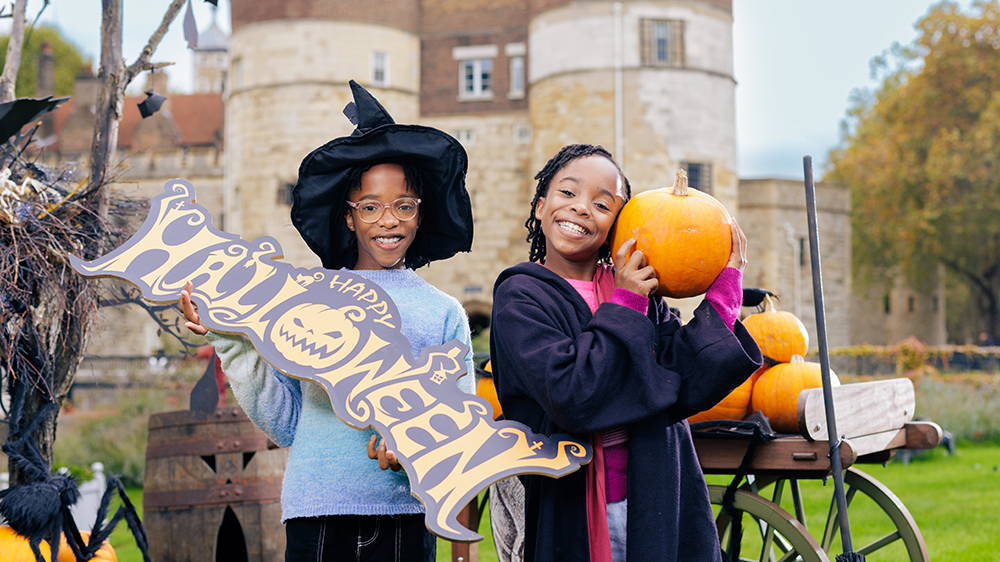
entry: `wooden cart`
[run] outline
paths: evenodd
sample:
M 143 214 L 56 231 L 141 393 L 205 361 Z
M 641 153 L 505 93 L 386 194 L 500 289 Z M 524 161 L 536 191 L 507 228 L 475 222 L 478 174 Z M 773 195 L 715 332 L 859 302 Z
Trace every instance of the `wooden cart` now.
M 802 493 L 803 486 L 820 485 L 832 474 L 822 389 L 811 389 L 800 394 L 798 409 L 800 434 L 782 436 L 756 445 L 747 473 L 734 497 L 733 506 L 741 516 L 740 560 L 825 562 L 835 559 L 839 526 L 832 485 L 828 487 L 831 500 L 823 513 L 808 514 Z M 902 502 L 886 486 L 854 466 L 863 463 L 885 464 L 892 459 L 897 448 L 930 449 L 942 441 L 942 429 L 933 422 L 913 422 L 914 396 L 912 383 L 906 378 L 844 385 L 832 388 L 837 431 L 843 436 L 839 449 L 850 516 L 850 506 L 866 503 L 865 496 L 883 512 L 882 521 L 865 522 L 859 530 L 878 531 L 879 538 L 854 549 L 870 562 L 876 562 L 881 554 L 899 550 L 896 542 L 901 541 L 910 562 L 928 561 L 929 557 L 918 527 Z M 711 436 L 695 431 L 694 440 L 703 471 L 707 474 L 737 474 L 749 444 L 748 438 Z M 732 559 L 734 523 L 730 515 L 719 507 L 716 518 L 721 543 Z M 816 538 L 806 527 L 807 515 L 825 517 L 822 536 Z M 721 506 L 727 486 L 710 485 L 709 489 L 712 505 Z M 791 495 L 792 514 L 780 506 L 786 493 Z

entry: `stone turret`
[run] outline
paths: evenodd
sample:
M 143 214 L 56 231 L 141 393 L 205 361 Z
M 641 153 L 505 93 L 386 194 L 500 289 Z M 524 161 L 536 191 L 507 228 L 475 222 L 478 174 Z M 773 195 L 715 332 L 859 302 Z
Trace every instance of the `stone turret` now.
M 734 213 L 738 204 L 735 126 L 735 81 L 733 76 L 732 9 L 730 0 L 692 1 L 665 0 L 572 2 L 568 0 L 531 0 L 530 46 L 532 53 L 528 76 L 534 137 L 533 166 L 536 170 L 558 148 L 570 142 L 600 143 L 613 152 L 627 173 L 635 192 L 670 185 L 676 169 L 686 167 L 693 186 L 712 194 Z

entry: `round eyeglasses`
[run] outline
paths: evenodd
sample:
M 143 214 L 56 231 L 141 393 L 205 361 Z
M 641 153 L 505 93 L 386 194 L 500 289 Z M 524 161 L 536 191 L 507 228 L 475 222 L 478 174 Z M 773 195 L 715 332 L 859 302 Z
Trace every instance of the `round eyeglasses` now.
M 361 221 L 367 223 L 373 223 L 379 220 L 383 216 L 386 206 L 377 201 L 371 200 L 368 200 L 358 203 L 351 201 L 347 201 L 348 205 L 358 211 L 358 216 Z M 393 216 L 400 221 L 404 221 L 412 219 L 417 216 L 418 206 L 421 200 L 409 197 L 402 197 L 393 201 L 388 207 Z

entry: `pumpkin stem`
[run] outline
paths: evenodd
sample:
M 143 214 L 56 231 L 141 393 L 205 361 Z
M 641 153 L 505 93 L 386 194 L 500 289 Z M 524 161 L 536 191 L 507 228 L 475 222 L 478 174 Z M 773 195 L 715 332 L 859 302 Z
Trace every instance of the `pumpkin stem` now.
M 679 168 L 675 175 L 675 180 L 672 189 L 673 195 L 680 196 L 687 196 L 688 186 L 688 178 L 685 170 Z
M 799 355 L 793 355 L 791 358 L 790 363 L 803 363 L 805 362 L 803 357 Z
M 774 299 L 771 295 L 765 295 L 764 299 L 765 311 L 771 313 L 777 312 Z

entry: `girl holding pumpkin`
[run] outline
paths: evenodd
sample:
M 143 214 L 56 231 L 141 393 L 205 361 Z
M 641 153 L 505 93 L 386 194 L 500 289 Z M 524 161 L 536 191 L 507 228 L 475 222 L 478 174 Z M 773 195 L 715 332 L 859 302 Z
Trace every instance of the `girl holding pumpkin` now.
M 611 268 L 609 238 L 618 213 L 630 195 L 629 183 L 609 152 L 596 145 L 569 145 L 556 154 L 536 176 L 538 183 L 528 222 L 531 261 L 505 270 L 495 283 L 491 339 L 492 367 L 505 418 L 520 421 L 539 434 L 570 433 L 593 444 L 594 461 L 582 470 L 559 479 L 531 476 L 522 477 L 526 490 L 525 559 L 537 561 L 623 561 L 627 552 L 630 561 L 719 561 L 721 556 L 706 486 L 685 418 L 716 403 L 758 369 L 762 360 L 759 349 L 738 320 L 746 241 L 741 230 L 733 223 L 733 250 L 727 267 L 711 287 L 689 323 L 682 326 L 660 297 L 651 297 L 659 282 L 640 251 L 631 253 L 635 240 L 627 241 L 615 255 L 619 268 Z
M 413 270 L 429 262 L 444 259 L 471 248 L 473 225 L 470 200 L 465 184 L 468 156 L 456 139 L 436 129 L 415 125 L 397 125 L 373 96 L 351 80 L 355 101 L 344 111 L 358 127 L 351 136 L 334 139 L 305 157 L 300 167 L 291 214 L 293 224 L 327 269 L 347 269 L 378 284 L 389 294 L 401 315 L 401 331 L 408 339 L 415 359 L 423 348 L 457 339 L 472 348 L 468 319 L 459 302 L 420 279 Z M 190 301 L 190 285 L 180 300 L 190 330 L 206 335 L 218 353 L 237 399 L 250 418 L 278 445 L 291 448 L 282 488 L 282 519 L 286 526 L 286 560 L 343 560 L 390 561 L 404 553 L 407 560 L 434 561 L 437 541 L 426 529 L 423 506 L 410 492 L 409 482 L 392 452 L 382 444 L 376 447 L 375 430 L 357 431 L 337 419 L 324 388 L 285 376 L 268 365 L 246 338 L 207 331 Z M 458 385 L 466 393 L 473 393 L 474 376 L 460 377 Z M 471 352 L 466 359 L 469 374 L 474 372 Z

